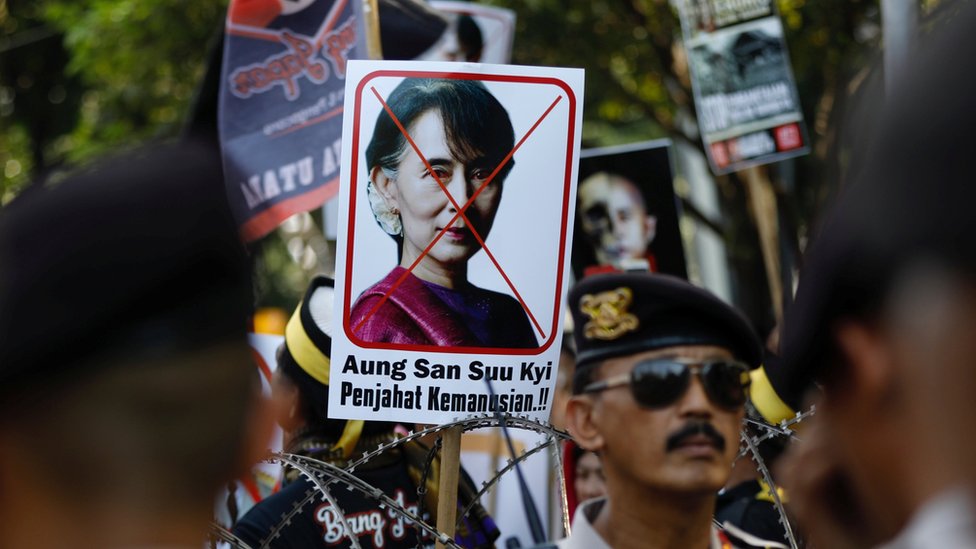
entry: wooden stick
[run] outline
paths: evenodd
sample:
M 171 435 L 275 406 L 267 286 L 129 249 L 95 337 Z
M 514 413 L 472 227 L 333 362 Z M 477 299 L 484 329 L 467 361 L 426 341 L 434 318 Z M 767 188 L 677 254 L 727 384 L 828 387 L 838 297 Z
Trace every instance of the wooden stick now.
M 367 50 L 370 59 L 378 60 L 383 58 L 381 40 L 378 0 L 362 0 L 363 4 L 363 13 L 365 21 Z
M 503 461 L 503 452 L 507 453 L 504 447 L 505 445 L 500 429 L 493 429 L 489 431 L 492 443 L 490 464 L 488 474 L 489 476 L 499 470 Z M 490 515 L 495 516 L 498 508 L 498 494 L 500 490 L 494 488 L 489 495 L 489 504 L 487 510 Z
M 461 425 L 444 429 L 441 451 L 437 517 L 436 528 L 442 533 L 453 539 L 455 532 L 455 526 L 457 511 L 457 499 L 460 465 L 460 453 L 462 429 Z M 444 545 L 439 540 L 436 544 L 436 549 L 443 549 Z
M 777 199 L 765 167 L 759 166 L 747 168 L 740 173 L 745 182 L 750 202 L 757 225 L 772 303 L 777 324 L 781 323 L 783 311 L 783 285 L 780 271 L 779 236 L 779 230 L 777 212 Z

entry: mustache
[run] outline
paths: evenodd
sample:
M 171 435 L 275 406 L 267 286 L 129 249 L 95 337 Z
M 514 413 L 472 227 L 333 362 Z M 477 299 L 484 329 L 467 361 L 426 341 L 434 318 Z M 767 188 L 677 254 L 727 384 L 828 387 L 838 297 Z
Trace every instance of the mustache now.
M 726 442 L 724 437 L 714 428 L 710 422 L 702 420 L 694 420 L 688 422 L 684 427 L 669 436 L 666 441 L 666 451 L 670 452 L 677 448 L 684 440 L 692 436 L 701 435 L 706 436 L 715 446 L 720 452 L 725 450 Z

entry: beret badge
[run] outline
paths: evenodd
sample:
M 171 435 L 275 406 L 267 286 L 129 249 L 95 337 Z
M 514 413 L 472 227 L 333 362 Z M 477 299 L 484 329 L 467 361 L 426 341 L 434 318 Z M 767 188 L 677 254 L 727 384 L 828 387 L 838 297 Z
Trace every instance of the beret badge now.
M 616 289 L 582 296 L 580 300 L 580 310 L 591 319 L 584 325 L 584 337 L 587 339 L 614 340 L 628 332 L 636 330 L 639 324 L 638 318 L 627 310 L 633 299 L 631 288 L 621 287 Z

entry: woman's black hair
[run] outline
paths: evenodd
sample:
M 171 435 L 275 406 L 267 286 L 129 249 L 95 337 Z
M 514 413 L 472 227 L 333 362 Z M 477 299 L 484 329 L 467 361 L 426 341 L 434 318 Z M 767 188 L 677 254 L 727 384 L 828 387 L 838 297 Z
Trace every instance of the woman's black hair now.
M 457 39 L 463 53 L 463 60 L 467 61 L 475 62 L 480 61 L 484 47 L 483 35 L 480 28 L 474 18 L 469 15 L 464 14 L 459 16 L 457 22 Z
M 428 78 L 407 78 L 396 87 L 385 101 L 398 120 L 408 131 L 415 120 L 428 111 L 437 110 L 443 119 L 450 152 L 464 163 L 483 157 L 493 170 L 514 147 L 514 130 L 507 111 L 479 80 Z M 366 150 L 367 167 L 370 171 L 378 166 L 394 173 L 409 144 L 385 108 L 378 116 L 371 140 Z M 511 158 L 496 176 L 496 181 L 502 182 L 515 163 Z

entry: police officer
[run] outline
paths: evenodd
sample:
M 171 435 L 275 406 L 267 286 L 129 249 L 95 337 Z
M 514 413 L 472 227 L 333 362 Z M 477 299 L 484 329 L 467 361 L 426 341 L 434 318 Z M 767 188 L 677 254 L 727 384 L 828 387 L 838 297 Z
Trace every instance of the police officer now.
M 91 166 L 51 187 L 35 185 L 3 209 L 0 222 L 0 547 L 58 548 L 63 547 L 200 547 L 207 532 L 217 489 L 244 472 L 262 455 L 270 430 L 245 332 L 253 301 L 250 266 L 226 202 L 217 151 L 206 147 L 158 145 Z
M 751 371 L 761 361 L 761 345 L 745 317 L 710 293 L 674 277 L 644 273 L 601 274 L 585 279 L 570 292 L 578 354 L 573 396 L 567 407 L 567 424 L 578 445 L 601 456 L 607 485 L 608 497 L 584 503 L 577 509 L 572 535 L 559 544 L 565 548 L 708 548 L 775 546 L 740 532 L 729 532 L 712 524 L 717 492 L 728 480 L 737 449 Z
M 959 3 L 952 16 L 938 22 L 938 32 L 922 33 L 898 80 L 884 90 L 884 101 L 865 100 L 880 107 L 868 138 L 851 152 L 850 181 L 814 237 L 805 257 L 795 301 L 784 318 L 784 392 L 796 394 L 808 389 L 818 398 L 815 418 L 785 458 L 780 478 L 789 489 L 792 510 L 813 545 L 832 548 L 867 547 L 885 543 L 887 548 L 976 547 L 976 438 L 972 437 L 972 419 L 976 413 L 976 338 L 976 224 L 972 153 L 976 145 L 976 111 L 972 107 L 976 76 L 942 62 L 976 53 L 976 5 Z

